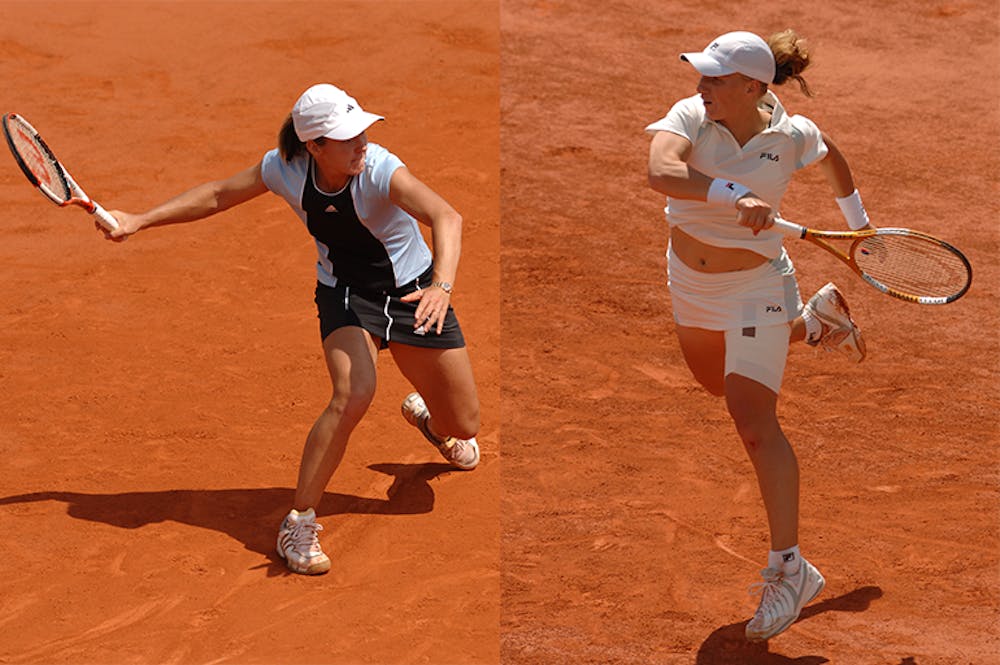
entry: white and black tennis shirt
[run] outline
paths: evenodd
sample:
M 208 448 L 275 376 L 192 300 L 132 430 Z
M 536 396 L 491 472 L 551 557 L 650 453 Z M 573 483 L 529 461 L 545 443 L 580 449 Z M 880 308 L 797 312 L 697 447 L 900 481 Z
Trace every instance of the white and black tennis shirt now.
M 263 181 L 270 191 L 283 197 L 304 223 L 315 240 L 318 253 L 317 278 L 320 283 L 333 287 L 339 283 L 369 291 L 391 291 L 414 280 L 429 269 L 432 263 L 432 254 L 420 232 L 417 221 L 389 199 L 390 180 L 396 169 L 405 166 L 400 159 L 380 145 L 368 143 L 363 173 L 351 178 L 347 186 L 337 193 L 324 192 L 316 184 L 314 162 L 307 152 L 286 163 L 276 148 L 266 153 L 262 161 L 261 173 Z

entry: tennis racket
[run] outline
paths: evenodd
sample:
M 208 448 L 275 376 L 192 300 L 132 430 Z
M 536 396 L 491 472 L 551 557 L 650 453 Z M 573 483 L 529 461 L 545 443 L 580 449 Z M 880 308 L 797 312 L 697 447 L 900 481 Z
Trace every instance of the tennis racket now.
M 47 198 L 59 206 L 77 205 L 96 217 L 105 228 L 112 231 L 118 228 L 118 223 L 105 209 L 91 199 L 73 179 L 35 129 L 22 117 L 13 113 L 3 115 L 2 124 L 7 143 L 19 167 L 31 183 Z
M 961 252 L 951 245 L 930 235 L 904 228 L 885 228 L 838 232 L 813 230 L 783 219 L 775 219 L 774 228 L 792 236 L 807 240 L 829 252 L 845 263 L 866 282 L 885 294 L 913 303 L 935 305 L 951 303 L 963 296 L 970 288 L 972 277 L 971 264 Z M 850 245 L 846 252 L 830 244 L 828 240 L 850 240 Z

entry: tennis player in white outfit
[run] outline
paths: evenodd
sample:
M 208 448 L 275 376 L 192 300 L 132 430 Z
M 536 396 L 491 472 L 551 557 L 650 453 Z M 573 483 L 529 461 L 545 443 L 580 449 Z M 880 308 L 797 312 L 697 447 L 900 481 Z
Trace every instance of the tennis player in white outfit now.
M 711 394 L 722 396 L 755 469 L 769 523 L 771 547 L 763 577 L 760 606 L 745 628 L 748 640 L 765 640 L 785 630 L 824 586 L 824 578 L 798 551 L 799 472 L 796 457 L 777 420 L 776 407 L 790 342 L 801 341 L 846 353 L 855 363 L 865 359 L 865 344 L 841 293 L 830 283 L 802 305 L 792 263 L 782 245 L 783 236 L 771 227 L 794 171 L 817 163 L 830 185 L 851 229 L 867 228 L 870 224 L 845 158 L 829 138 L 805 117 L 788 114 L 769 86 L 795 79 L 805 94 L 811 94 L 801 74 L 810 61 L 804 42 L 791 30 L 764 39 L 749 32 L 731 32 L 716 38 L 702 51 L 680 55 L 701 75 L 695 95 L 677 102 L 664 117 L 646 127 L 652 136 L 647 175 L 652 189 L 667 196 L 666 216 L 669 223 L 668 280 L 681 350 L 693 375 Z
M 315 510 L 345 451 L 350 434 L 366 412 L 375 394 L 377 351 L 388 347 L 399 369 L 418 390 L 403 400 L 402 413 L 456 468 L 469 470 L 479 463 L 479 449 L 475 437 L 480 424 L 479 401 L 464 338 L 450 302 L 460 257 L 462 217 L 443 199 L 416 178 L 397 157 L 382 147 L 368 142 L 366 130 L 383 117 L 365 112 L 356 100 L 334 86 L 321 83 L 306 90 L 297 101 L 278 135 L 279 148 L 269 151 L 258 164 L 226 179 L 202 184 L 139 215 L 111 210 L 121 227 L 105 236 L 118 242 L 146 227 L 198 220 L 272 191 L 283 197 L 314 238 L 318 253 L 316 298 L 322 343 L 333 390 L 330 401 L 308 434 L 300 466 L 294 505 L 278 530 L 277 550 L 291 571 L 303 574 L 325 574 L 332 564 L 319 543 Z M 426 246 L 417 222 L 431 226 L 434 252 Z

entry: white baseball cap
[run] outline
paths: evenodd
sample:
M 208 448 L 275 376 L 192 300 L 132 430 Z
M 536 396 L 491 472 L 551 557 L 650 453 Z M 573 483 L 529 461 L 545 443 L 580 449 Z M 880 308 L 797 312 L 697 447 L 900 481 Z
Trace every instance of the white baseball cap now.
M 318 84 L 309 88 L 302 94 L 293 107 L 292 112 L 293 125 L 299 140 L 304 141 L 325 137 L 337 140 L 349 140 L 359 135 L 376 122 L 385 118 L 364 111 L 355 99 L 342 90 L 330 84 Z
M 716 77 L 739 73 L 767 84 L 771 84 L 775 76 L 775 63 L 773 54 L 767 43 L 756 34 L 744 31 L 728 32 L 716 38 L 702 52 L 682 53 L 680 59 L 689 62 L 697 71 L 706 76 Z

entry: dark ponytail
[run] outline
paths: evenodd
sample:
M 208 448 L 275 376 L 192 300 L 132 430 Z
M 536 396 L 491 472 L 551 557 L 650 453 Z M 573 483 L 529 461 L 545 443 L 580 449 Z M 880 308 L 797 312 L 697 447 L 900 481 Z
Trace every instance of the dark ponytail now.
M 285 161 L 289 162 L 305 150 L 305 144 L 298 137 L 295 131 L 291 113 L 289 114 L 283 123 L 278 136 L 278 146 L 280 154 Z

